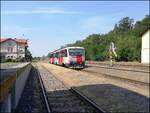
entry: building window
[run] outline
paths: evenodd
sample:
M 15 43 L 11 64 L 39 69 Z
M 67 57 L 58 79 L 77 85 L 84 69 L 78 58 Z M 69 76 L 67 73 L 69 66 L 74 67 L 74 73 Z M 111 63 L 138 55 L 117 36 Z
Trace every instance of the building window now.
M 13 52 L 13 48 L 10 48 L 11 52 Z
M 23 49 L 24 48 L 20 46 L 19 49 Z
M 13 56 L 10 57 L 13 58 Z
M 7 48 L 7 52 L 12 53 L 13 52 L 13 48 L 9 47 Z
M 9 52 L 9 48 L 7 48 L 7 52 Z
M 20 53 L 23 53 L 23 50 L 20 50 Z

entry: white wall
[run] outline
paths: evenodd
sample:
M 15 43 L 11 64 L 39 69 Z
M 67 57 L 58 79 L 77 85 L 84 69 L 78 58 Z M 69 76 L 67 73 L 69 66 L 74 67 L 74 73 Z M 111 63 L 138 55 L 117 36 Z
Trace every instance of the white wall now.
M 17 79 L 15 85 L 15 108 L 16 108 L 21 97 L 21 95 L 23 91 L 26 81 L 29 75 L 31 69 L 31 65 L 27 65 L 29 66 L 27 67 L 26 68 Z
M 150 59 L 149 61 L 150 57 L 149 59 L 150 55 L 148 54 L 150 54 L 149 50 L 150 52 L 150 30 L 148 30 L 142 37 L 142 44 L 141 57 L 141 62 L 144 63 L 150 63 Z

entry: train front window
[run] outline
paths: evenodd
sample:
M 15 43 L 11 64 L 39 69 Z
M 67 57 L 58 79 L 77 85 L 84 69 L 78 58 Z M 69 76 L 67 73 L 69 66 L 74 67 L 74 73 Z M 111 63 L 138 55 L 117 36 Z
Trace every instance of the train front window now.
M 63 50 L 62 51 L 62 55 L 63 57 L 67 57 L 67 49 Z
M 84 53 L 84 49 L 69 49 L 69 55 L 71 56 L 82 55 L 83 57 Z

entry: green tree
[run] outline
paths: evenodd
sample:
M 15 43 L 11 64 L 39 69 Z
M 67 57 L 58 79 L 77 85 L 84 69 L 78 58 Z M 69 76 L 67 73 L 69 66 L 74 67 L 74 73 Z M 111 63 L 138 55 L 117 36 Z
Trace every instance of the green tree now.
M 32 61 L 32 56 L 31 52 L 27 49 L 26 48 L 25 55 L 25 59 L 28 61 Z
M 141 33 L 142 33 L 149 28 L 150 28 L 150 16 L 148 15 L 146 15 L 141 21 L 137 21 L 134 25 L 134 20 L 128 17 L 126 17 L 122 18 L 119 22 L 115 24 L 114 28 L 109 32 L 105 34 L 92 34 L 85 38 L 84 40 L 78 41 L 72 44 L 68 44 L 68 46 L 81 46 L 85 48 L 86 56 L 86 60 L 107 60 L 109 57 L 108 51 L 110 42 L 114 42 L 117 47 L 118 60 L 121 61 L 140 61 L 141 51 L 141 39 L 140 37 Z
M 130 17 L 125 17 L 119 21 L 118 30 L 122 32 L 126 32 L 132 29 L 133 28 L 133 24 L 134 20 L 129 18 Z

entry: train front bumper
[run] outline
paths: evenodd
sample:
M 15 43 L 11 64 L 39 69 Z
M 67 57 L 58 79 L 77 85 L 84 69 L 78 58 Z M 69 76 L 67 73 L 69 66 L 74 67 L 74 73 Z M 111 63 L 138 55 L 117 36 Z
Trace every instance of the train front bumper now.
M 71 63 L 67 64 L 68 67 L 73 68 L 84 68 L 85 64 L 84 66 L 84 62 L 83 62 L 79 64 L 75 62 L 69 62 Z

